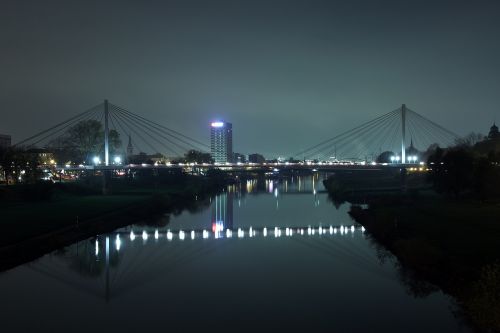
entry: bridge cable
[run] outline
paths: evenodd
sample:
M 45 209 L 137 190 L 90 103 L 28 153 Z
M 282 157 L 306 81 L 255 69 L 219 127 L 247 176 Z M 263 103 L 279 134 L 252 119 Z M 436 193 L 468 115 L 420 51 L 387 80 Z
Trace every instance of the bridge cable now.
M 366 133 L 371 130 L 377 127 L 397 115 L 397 109 L 380 117 L 343 133 L 335 137 L 324 142 L 323 145 L 329 140 L 330 145 L 333 144 L 337 145 L 342 142 L 347 141 L 351 141 L 357 137 L 358 137 L 358 133 L 362 132 Z M 326 149 L 330 149 L 331 152 L 331 147 L 320 148 L 320 149 L 316 148 L 316 150 L 323 151 Z
M 102 103 L 89 109 L 70 118 L 47 129 L 42 131 L 19 142 L 14 145 L 13 146 L 13 147 L 22 145 L 27 142 L 42 135 L 70 122 L 82 116 L 91 112 L 95 109 L 99 107 Z
M 124 117 L 131 121 L 132 123 L 135 122 L 146 130 L 146 133 L 149 133 L 150 131 L 164 139 L 173 145 L 174 145 L 183 150 L 184 150 L 188 151 L 189 149 L 171 140 L 170 138 L 166 137 L 160 132 L 154 128 L 152 128 L 146 123 L 139 121 L 135 120 L 127 115 L 122 113 L 118 111 L 122 117 Z M 169 147 L 163 142 L 162 142 L 157 138 L 153 136 L 150 136 L 162 145 L 165 145 L 165 147 Z M 166 150 L 169 150 L 181 156 L 182 154 L 172 148 L 170 148 Z
M 75 119 L 61 127 L 44 136 L 40 139 L 26 146 L 28 147 L 32 147 L 48 138 L 52 137 L 53 136 L 70 127 L 70 128 L 78 123 L 82 121 L 85 121 L 90 119 L 99 111 L 94 111 L 93 113 L 89 114 L 85 114 Z M 63 133 L 58 136 L 55 139 L 59 138 L 65 134 L 66 133 Z
M 400 109 L 396 109 L 396 110 L 390 112 L 376 118 L 360 125 L 333 137 L 323 141 L 311 147 L 307 148 L 296 154 L 295 155 L 297 156 L 304 155 L 304 153 L 308 152 L 316 148 L 333 141 L 338 139 L 344 136 L 349 135 L 356 130 L 361 129 L 361 131 L 364 127 L 368 126 L 373 123 L 384 119 L 389 116 L 397 112 Z
M 149 141 L 145 140 L 140 133 L 135 130 L 129 123 L 127 119 L 121 118 L 120 120 L 124 122 L 122 123 L 126 125 L 125 126 L 142 140 L 142 142 L 149 146 L 151 148 L 153 152 L 156 152 L 158 149 L 149 143 Z M 115 113 L 114 116 L 117 118 L 115 119 L 119 119 Z
M 173 133 L 183 138 L 198 144 L 202 146 L 203 147 L 209 148 L 209 146 L 197 140 L 187 136 L 177 131 L 171 129 L 165 126 L 138 115 L 132 112 L 118 106 L 114 105 L 117 108 L 123 112 L 128 114 L 128 115 L 141 120 L 157 127 L 159 127 L 165 130 Z M 180 141 L 183 140 L 170 133 L 166 132 L 164 133 L 171 136 L 172 136 L 178 140 Z M 190 143 L 183 141 L 181 141 L 189 145 L 191 145 Z
M 141 129 L 140 130 L 138 125 L 143 126 L 141 123 L 137 122 L 136 127 L 137 131 L 142 131 L 151 138 L 155 141 L 160 144 L 160 148 L 161 147 L 176 154 L 180 154 L 178 152 L 172 148 L 169 148 L 167 144 L 166 146 L 165 143 L 161 141 L 156 137 L 151 134 L 150 131 L 147 131 L 148 128 L 146 126 L 146 130 Z M 125 116 L 121 114 L 116 114 L 117 117 L 120 117 L 125 120 L 132 124 L 134 124 L 134 120 L 129 117 Z M 157 150 L 152 153 L 157 153 L 160 152 L 156 149 Z

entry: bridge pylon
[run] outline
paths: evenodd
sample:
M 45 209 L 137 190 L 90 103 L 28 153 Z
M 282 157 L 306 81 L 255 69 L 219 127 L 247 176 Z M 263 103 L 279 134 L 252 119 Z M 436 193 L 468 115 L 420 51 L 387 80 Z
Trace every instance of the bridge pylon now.
M 402 129 L 402 133 L 401 152 L 401 160 L 402 164 L 405 164 L 406 162 L 406 145 L 405 141 L 406 121 L 406 105 L 404 104 L 402 104 L 401 111 Z
M 109 166 L 109 110 L 108 99 L 104 100 L 104 140 L 105 160 L 105 166 Z

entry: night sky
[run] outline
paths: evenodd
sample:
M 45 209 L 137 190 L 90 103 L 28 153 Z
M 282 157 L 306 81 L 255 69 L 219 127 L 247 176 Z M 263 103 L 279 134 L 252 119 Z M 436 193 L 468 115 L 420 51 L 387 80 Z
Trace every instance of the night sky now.
M 494 120 L 500 121 L 500 3 L 496 1 L 361 1 L 236 1 L 124 1 L 75 1 L 3 0 L 0 10 L 0 133 L 11 134 L 15 142 L 99 103 L 104 99 L 208 143 L 210 120 L 222 119 L 233 123 L 235 152 L 286 156 L 396 108 L 403 104 L 461 135 L 474 131 L 486 133 Z

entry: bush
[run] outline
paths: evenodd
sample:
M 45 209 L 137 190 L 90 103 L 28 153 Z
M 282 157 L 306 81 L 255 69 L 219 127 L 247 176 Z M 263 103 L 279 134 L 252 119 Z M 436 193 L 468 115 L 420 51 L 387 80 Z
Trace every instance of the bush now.
M 496 263 L 497 264 L 488 265 L 483 268 L 479 280 L 474 284 L 472 297 L 465 303 L 473 319 L 479 326 L 497 331 L 500 331 L 500 264 Z

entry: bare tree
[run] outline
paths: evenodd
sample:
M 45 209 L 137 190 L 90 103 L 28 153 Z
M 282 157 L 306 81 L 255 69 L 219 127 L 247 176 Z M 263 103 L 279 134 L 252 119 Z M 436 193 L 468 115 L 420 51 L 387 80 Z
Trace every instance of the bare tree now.
M 461 138 L 456 139 L 454 144 L 458 147 L 470 148 L 472 147 L 479 142 L 483 141 L 485 139 L 484 135 L 479 133 L 472 132 L 467 135 Z
M 50 145 L 52 149 L 58 155 L 58 159 L 62 159 L 65 161 L 79 162 L 88 161 L 94 155 L 99 154 L 104 151 L 104 130 L 100 121 L 92 120 L 87 120 L 80 122 L 68 129 L 66 133 L 61 137 L 51 142 Z M 121 141 L 119 133 L 114 130 L 110 130 L 109 134 L 110 152 L 112 154 L 116 153 L 121 146 Z

